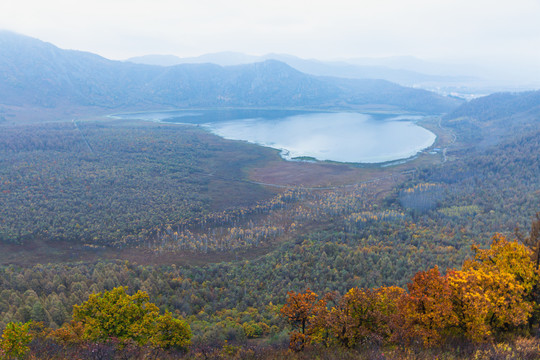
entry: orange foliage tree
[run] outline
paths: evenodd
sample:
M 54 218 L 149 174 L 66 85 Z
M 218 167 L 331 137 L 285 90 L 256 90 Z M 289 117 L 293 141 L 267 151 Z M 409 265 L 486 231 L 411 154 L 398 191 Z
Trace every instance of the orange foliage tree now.
M 426 346 L 434 345 L 440 342 L 453 326 L 457 325 L 458 321 L 456 314 L 454 313 L 451 298 L 451 290 L 447 278 L 440 274 L 438 266 L 426 271 L 419 272 L 413 277 L 412 281 L 408 286 L 409 293 L 404 295 L 399 301 L 398 308 L 403 321 L 403 335 L 409 341 L 420 338 Z
M 402 295 L 404 290 L 398 287 L 382 287 L 375 290 L 352 288 L 339 300 L 336 306 L 331 308 L 326 317 L 326 326 L 329 330 L 331 335 L 342 345 L 348 347 L 354 347 L 365 341 L 381 341 L 391 336 L 391 320 L 396 309 L 397 301 Z
M 288 292 L 288 297 L 286 303 L 280 310 L 282 315 L 285 316 L 294 329 L 290 336 L 290 348 L 296 351 L 302 350 L 305 344 L 310 343 L 310 334 L 316 329 L 311 326 L 316 319 L 320 318 L 326 310 L 326 301 L 318 298 L 318 295 L 312 292 L 309 288 L 303 293 Z
M 425 347 L 439 344 L 450 337 L 465 337 L 474 342 L 482 342 L 504 334 L 531 330 L 536 314 L 540 313 L 537 299 L 540 277 L 537 261 L 538 255 L 525 245 L 516 240 L 510 241 L 500 234 L 492 236 L 492 244 L 485 250 L 473 245 L 474 257 L 464 262 L 461 270 L 451 270 L 443 276 L 437 267 L 417 273 L 408 285 L 408 292 L 398 287 L 383 287 L 375 289 L 363 289 L 353 288 L 341 297 L 333 293 L 328 293 L 323 301 L 309 289 L 304 293 L 289 292 L 289 297 L 281 312 L 295 328 L 291 336 L 291 348 L 301 350 L 306 342 L 336 343 L 346 347 L 354 347 L 367 341 L 411 342 L 419 339 Z M 530 237 L 538 238 L 534 225 Z M 536 227 L 540 230 L 540 219 Z M 328 309 L 329 304 L 334 304 Z

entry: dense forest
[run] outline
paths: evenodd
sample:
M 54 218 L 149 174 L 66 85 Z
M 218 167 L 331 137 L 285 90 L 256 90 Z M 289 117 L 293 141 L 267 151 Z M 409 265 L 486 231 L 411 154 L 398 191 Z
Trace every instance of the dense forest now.
M 176 222 L 203 214 L 219 204 L 211 204 L 211 193 L 220 191 L 218 183 L 237 178 L 241 163 L 245 166 L 269 156 L 269 151 L 244 151 L 245 146 L 223 142 L 217 143 L 206 133 L 180 126 L 154 126 L 146 124 L 125 125 L 102 122 L 78 123 L 66 122 L 21 126 L 5 126 L 0 135 L 0 200 L 5 205 L 1 207 L 0 239 L 9 242 L 23 242 L 37 236 L 48 239 L 84 242 L 92 245 L 121 243 L 153 233 L 157 225 Z M 241 191 L 249 201 L 265 196 L 265 191 L 245 183 L 241 189 L 229 188 L 232 197 L 222 196 L 218 201 L 234 206 L 234 191 Z M 220 164 L 226 157 L 234 159 L 226 162 L 229 166 L 226 170 Z
M 378 177 L 348 185 L 267 187 L 249 179 L 249 169 L 278 159 L 275 151 L 248 144 L 223 140 L 194 127 L 108 119 L 22 125 L 4 124 L 0 133 L 1 185 L 0 232 L 4 249 L 0 269 L 0 319 L 2 356 L 40 358 L 141 358 L 152 356 L 163 358 L 278 358 L 282 356 L 309 358 L 316 353 L 323 357 L 362 358 L 432 358 L 444 353 L 447 358 L 538 358 L 540 344 L 531 337 L 538 329 L 538 219 L 534 215 L 540 208 L 540 132 L 536 116 L 512 125 L 518 130 L 492 141 L 483 141 L 506 126 L 504 122 L 462 116 L 441 120 L 440 127 L 453 142 L 440 143 L 446 150 L 429 162 L 415 160 L 394 168 L 355 170 L 375 173 Z M 10 256 L 12 249 L 28 254 L 41 240 L 76 256 L 58 259 L 50 249 L 29 259 Z M 111 308 L 129 322 L 121 324 L 106 317 Z M 87 255 L 97 250 L 114 255 L 98 260 Z M 129 324 L 131 316 L 143 322 L 144 326 Z M 141 254 L 128 262 L 127 251 Z M 105 317 L 94 321 L 96 311 Z

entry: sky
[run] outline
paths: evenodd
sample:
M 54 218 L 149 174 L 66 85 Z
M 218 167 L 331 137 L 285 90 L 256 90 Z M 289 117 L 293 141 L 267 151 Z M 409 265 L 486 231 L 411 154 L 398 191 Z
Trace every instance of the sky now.
M 147 54 L 171 54 L 183 57 L 223 51 L 235 51 L 258 55 L 269 53 L 285 53 L 307 58 L 326 60 L 358 57 L 413 56 L 424 59 L 474 63 L 505 64 L 511 66 L 535 66 L 540 64 L 540 0 L 324 0 L 91 0 L 2 0 L 0 15 L 0 28 L 14 31 L 52 43 L 61 48 L 89 51 L 111 59 L 120 60 Z

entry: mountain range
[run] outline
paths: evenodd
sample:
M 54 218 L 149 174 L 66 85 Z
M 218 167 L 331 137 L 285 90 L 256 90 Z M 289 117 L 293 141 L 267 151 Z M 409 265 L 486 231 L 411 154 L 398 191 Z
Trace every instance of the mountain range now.
M 449 67 L 431 63 L 410 57 L 396 57 L 377 59 L 364 58 L 352 59 L 347 59 L 340 61 L 323 61 L 312 59 L 303 59 L 295 56 L 284 54 L 269 54 L 257 56 L 234 52 L 220 52 L 193 57 L 182 58 L 172 55 L 148 55 L 130 58 L 125 61 L 140 64 L 167 66 L 172 66 L 182 64 L 193 64 L 210 63 L 225 66 L 247 64 L 271 60 L 283 62 L 300 71 L 309 74 L 319 76 L 329 76 L 360 79 L 379 79 L 386 80 L 406 86 L 414 86 L 418 87 L 440 85 L 452 85 L 479 80 L 472 76 L 456 75 L 457 71 Z M 419 71 L 425 68 L 427 72 Z
M 0 104 L 49 108 L 56 108 L 64 106 L 87 106 L 116 109 L 207 107 L 279 107 L 355 109 L 369 107 L 425 113 L 442 113 L 451 111 L 461 104 L 462 100 L 438 95 L 428 91 L 404 87 L 384 80 L 368 79 L 350 79 L 312 75 L 301 72 L 280 61 L 271 60 L 255 63 L 231 66 L 223 66 L 205 63 L 199 64 L 183 64 L 172 66 L 159 66 L 109 60 L 91 53 L 71 50 L 64 50 L 43 41 L 6 31 L 0 31 Z

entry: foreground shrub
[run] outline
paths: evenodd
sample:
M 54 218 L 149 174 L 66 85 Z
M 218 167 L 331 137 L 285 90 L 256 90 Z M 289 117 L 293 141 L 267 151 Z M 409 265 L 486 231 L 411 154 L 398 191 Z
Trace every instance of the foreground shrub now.
M 32 336 L 29 331 L 30 330 L 31 322 L 23 323 L 25 324 L 11 322 L 7 324 L 6 328 L 3 332 L 0 344 L 0 359 L 23 358 L 29 350 L 28 344 L 32 341 Z
M 185 321 L 174 318 L 168 311 L 164 315 L 160 315 L 158 307 L 149 301 L 149 295 L 145 292 L 139 291 L 133 295 L 128 295 L 125 288 L 119 287 L 103 293 L 92 294 L 86 302 L 74 306 L 73 319 L 75 323 L 70 324 L 64 329 L 70 339 L 69 335 L 79 336 L 81 326 L 76 323 L 82 324 L 82 340 L 100 342 L 105 342 L 116 338 L 121 346 L 133 342 L 140 346 L 150 344 L 156 347 L 185 349 L 189 346 L 191 339 L 191 331 L 189 326 Z

